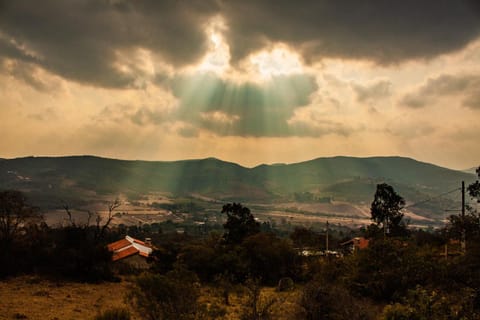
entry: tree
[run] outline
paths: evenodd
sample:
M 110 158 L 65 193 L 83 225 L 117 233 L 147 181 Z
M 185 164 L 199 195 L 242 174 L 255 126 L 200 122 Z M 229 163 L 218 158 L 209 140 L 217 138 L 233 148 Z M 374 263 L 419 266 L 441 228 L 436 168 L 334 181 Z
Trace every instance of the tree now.
M 309 247 L 320 247 L 325 243 L 325 239 L 311 229 L 308 229 L 304 227 L 295 227 L 294 231 L 289 236 L 293 243 L 295 247 L 302 249 Z
M 463 217 L 461 214 L 451 215 L 447 218 L 447 222 L 443 230 L 448 238 L 451 238 L 461 240 L 463 234 L 467 239 L 471 240 L 476 237 L 480 236 L 480 222 L 478 217 L 473 210 L 469 210 Z
M 402 224 L 402 219 L 404 215 L 401 211 L 405 204 L 405 200 L 399 195 L 395 191 L 392 186 L 385 183 L 377 184 L 377 187 L 371 207 L 371 219 L 379 225 L 382 224 L 385 232 L 395 236 L 403 234 L 406 230 L 405 225 Z
M 275 285 L 283 277 L 293 277 L 299 273 L 300 266 L 296 264 L 298 255 L 291 245 L 291 242 L 286 239 L 279 238 L 273 234 L 265 233 L 257 233 L 257 234 L 247 237 L 242 244 L 245 256 L 244 259 L 248 264 L 249 274 L 257 278 L 261 279 L 264 284 L 271 285 Z
M 222 209 L 222 213 L 227 213 L 227 221 L 223 226 L 226 231 L 224 234 L 224 238 L 227 243 L 232 244 L 239 244 L 248 236 L 258 233 L 260 230 L 260 225 L 255 219 L 248 208 L 243 206 L 239 203 L 235 203 L 231 204 L 225 204 Z
M 28 205 L 25 197 L 22 192 L 13 190 L 9 190 L 0 192 L 0 241 L 8 245 L 13 241 L 15 237 L 28 220 L 36 216 L 34 209 Z
M 469 194 L 471 197 L 476 199 L 478 203 L 479 201 L 480 203 L 480 182 L 478 179 L 477 181 L 469 185 L 467 189 Z M 477 175 L 480 180 L 480 168 L 479 166 L 476 170 Z

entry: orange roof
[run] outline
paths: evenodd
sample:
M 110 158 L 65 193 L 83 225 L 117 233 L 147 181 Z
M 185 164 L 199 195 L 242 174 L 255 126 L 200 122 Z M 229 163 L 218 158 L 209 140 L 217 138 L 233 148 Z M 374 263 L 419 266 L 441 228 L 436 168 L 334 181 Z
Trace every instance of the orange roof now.
M 363 238 L 360 238 L 357 244 L 355 245 L 357 245 L 359 249 L 364 249 L 368 247 L 369 245 L 369 240 L 362 237 Z
M 112 257 L 112 260 L 115 261 L 122 259 L 137 253 L 140 252 L 133 246 L 121 251 L 115 252 L 114 253 Z
M 116 251 L 122 248 L 130 246 L 131 244 L 128 240 L 124 239 L 122 239 L 115 242 L 108 244 L 108 246 L 107 246 L 109 251 Z
M 113 253 L 112 256 L 112 260 L 116 261 L 135 254 L 139 254 L 144 257 L 148 257 L 150 252 L 152 251 L 151 246 L 142 241 L 136 239 L 129 236 L 126 236 L 125 238 L 109 244 L 107 246 L 108 250 Z
M 369 244 L 369 240 L 363 237 L 355 237 L 345 242 L 340 244 L 341 245 L 353 244 L 354 247 L 359 249 L 363 249 L 367 248 Z
M 144 245 L 150 247 L 150 245 L 148 245 L 144 242 L 140 240 L 132 238 L 134 239 L 132 240 L 136 243 Z

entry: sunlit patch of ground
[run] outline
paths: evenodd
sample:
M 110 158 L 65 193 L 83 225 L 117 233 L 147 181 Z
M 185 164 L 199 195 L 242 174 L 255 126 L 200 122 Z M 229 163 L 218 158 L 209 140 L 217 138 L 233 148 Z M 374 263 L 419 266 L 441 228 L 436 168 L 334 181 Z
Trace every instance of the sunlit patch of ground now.
M 57 319 L 61 320 L 78 319 L 92 319 L 99 312 L 108 309 L 118 307 L 128 307 L 124 301 L 124 297 L 128 290 L 128 282 L 92 284 L 88 284 L 67 282 L 51 281 L 31 276 L 23 276 L 5 280 L 0 282 L 0 319 L 27 319 L 50 320 Z
M 98 313 L 111 308 L 127 308 L 132 314 L 132 320 L 141 319 L 126 301 L 125 297 L 132 283 L 127 280 L 115 283 L 90 284 L 69 282 L 51 281 L 33 276 L 23 276 L 0 281 L 0 320 L 9 319 L 62 320 L 93 319 Z M 204 285 L 201 290 L 200 304 L 210 307 L 214 306 L 217 310 L 224 310 L 216 313 L 216 318 L 230 320 L 239 319 L 247 306 L 248 296 L 247 291 L 240 287 L 233 289 L 230 295 L 230 305 L 226 306 L 223 301 L 222 293 L 217 287 Z M 274 287 L 263 287 L 259 304 L 260 308 L 268 301 L 272 299 L 275 301 L 270 310 L 273 319 L 283 320 L 296 319 L 299 311 L 298 300 L 300 296 L 300 288 L 285 292 L 277 292 Z

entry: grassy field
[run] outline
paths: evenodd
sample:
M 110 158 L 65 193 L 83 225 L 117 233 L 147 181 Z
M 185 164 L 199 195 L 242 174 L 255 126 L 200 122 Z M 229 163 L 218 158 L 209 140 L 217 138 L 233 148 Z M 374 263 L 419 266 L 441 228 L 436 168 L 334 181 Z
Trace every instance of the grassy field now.
M 125 301 L 125 297 L 132 283 L 127 279 L 117 283 L 110 283 L 92 284 L 52 281 L 32 276 L 23 276 L 0 281 L 0 320 L 8 319 L 61 320 L 93 319 L 99 312 L 113 308 L 128 308 L 132 313 L 132 319 L 141 319 Z M 239 319 L 247 304 L 248 296 L 245 290 L 237 289 L 232 293 L 229 306 L 224 306 L 220 291 L 213 287 L 203 287 L 199 302 L 211 309 L 221 310 L 213 313 L 211 319 L 225 319 L 230 320 Z M 298 308 L 296 302 L 299 296 L 299 290 L 277 293 L 274 288 L 262 288 L 262 294 L 260 300 L 261 306 L 273 299 L 275 300 L 271 308 L 273 319 L 295 319 Z
M 124 297 L 128 290 L 129 283 L 124 281 L 117 283 L 87 284 L 79 283 L 50 281 L 31 276 L 25 276 L 5 280 L 0 282 L 0 319 L 37 319 L 50 320 L 57 319 L 61 320 L 80 319 L 93 319 L 98 312 L 115 307 L 125 307 Z

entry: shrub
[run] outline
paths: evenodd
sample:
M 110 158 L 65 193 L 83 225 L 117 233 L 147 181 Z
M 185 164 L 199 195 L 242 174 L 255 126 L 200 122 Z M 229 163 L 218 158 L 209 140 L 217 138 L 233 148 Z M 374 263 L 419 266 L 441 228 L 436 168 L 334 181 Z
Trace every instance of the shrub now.
M 94 320 L 130 320 L 131 318 L 130 312 L 126 309 L 122 308 L 114 308 L 112 309 L 106 310 L 95 317 Z
M 195 319 L 200 312 L 200 308 L 197 300 L 200 294 L 199 292 L 198 279 L 194 273 L 178 267 L 165 275 L 151 274 L 146 273 L 139 276 L 128 297 L 138 311 L 147 319 L 153 320 L 162 319 L 178 319 L 180 320 Z
M 284 277 L 279 280 L 277 287 L 277 291 L 283 292 L 284 291 L 290 291 L 294 289 L 294 282 L 291 278 L 287 277 Z
M 401 320 L 405 319 L 412 320 L 435 319 L 439 320 L 458 319 L 478 319 L 478 313 L 474 310 L 475 304 L 474 300 L 475 296 L 472 289 L 463 289 L 458 292 L 448 294 L 439 290 L 426 289 L 418 285 L 415 290 L 410 290 L 407 295 L 402 301 L 402 303 L 396 303 L 392 305 L 387 305 L 384 309 L 380 318 L 384 320 Z
M 366 300 L 352 296 L 349 291 L 342 287 L 330 284 L 324 284 L 314 281 L 309 283 L 304 287 L 300 301 L 300 305 L 303 309 L 304 319 L 311 320 L 322 320 L 320 319 L 341 320 L 345 319 L 354 320 L 373 319 L 375 311 L 372 306 L 368 304 Z

